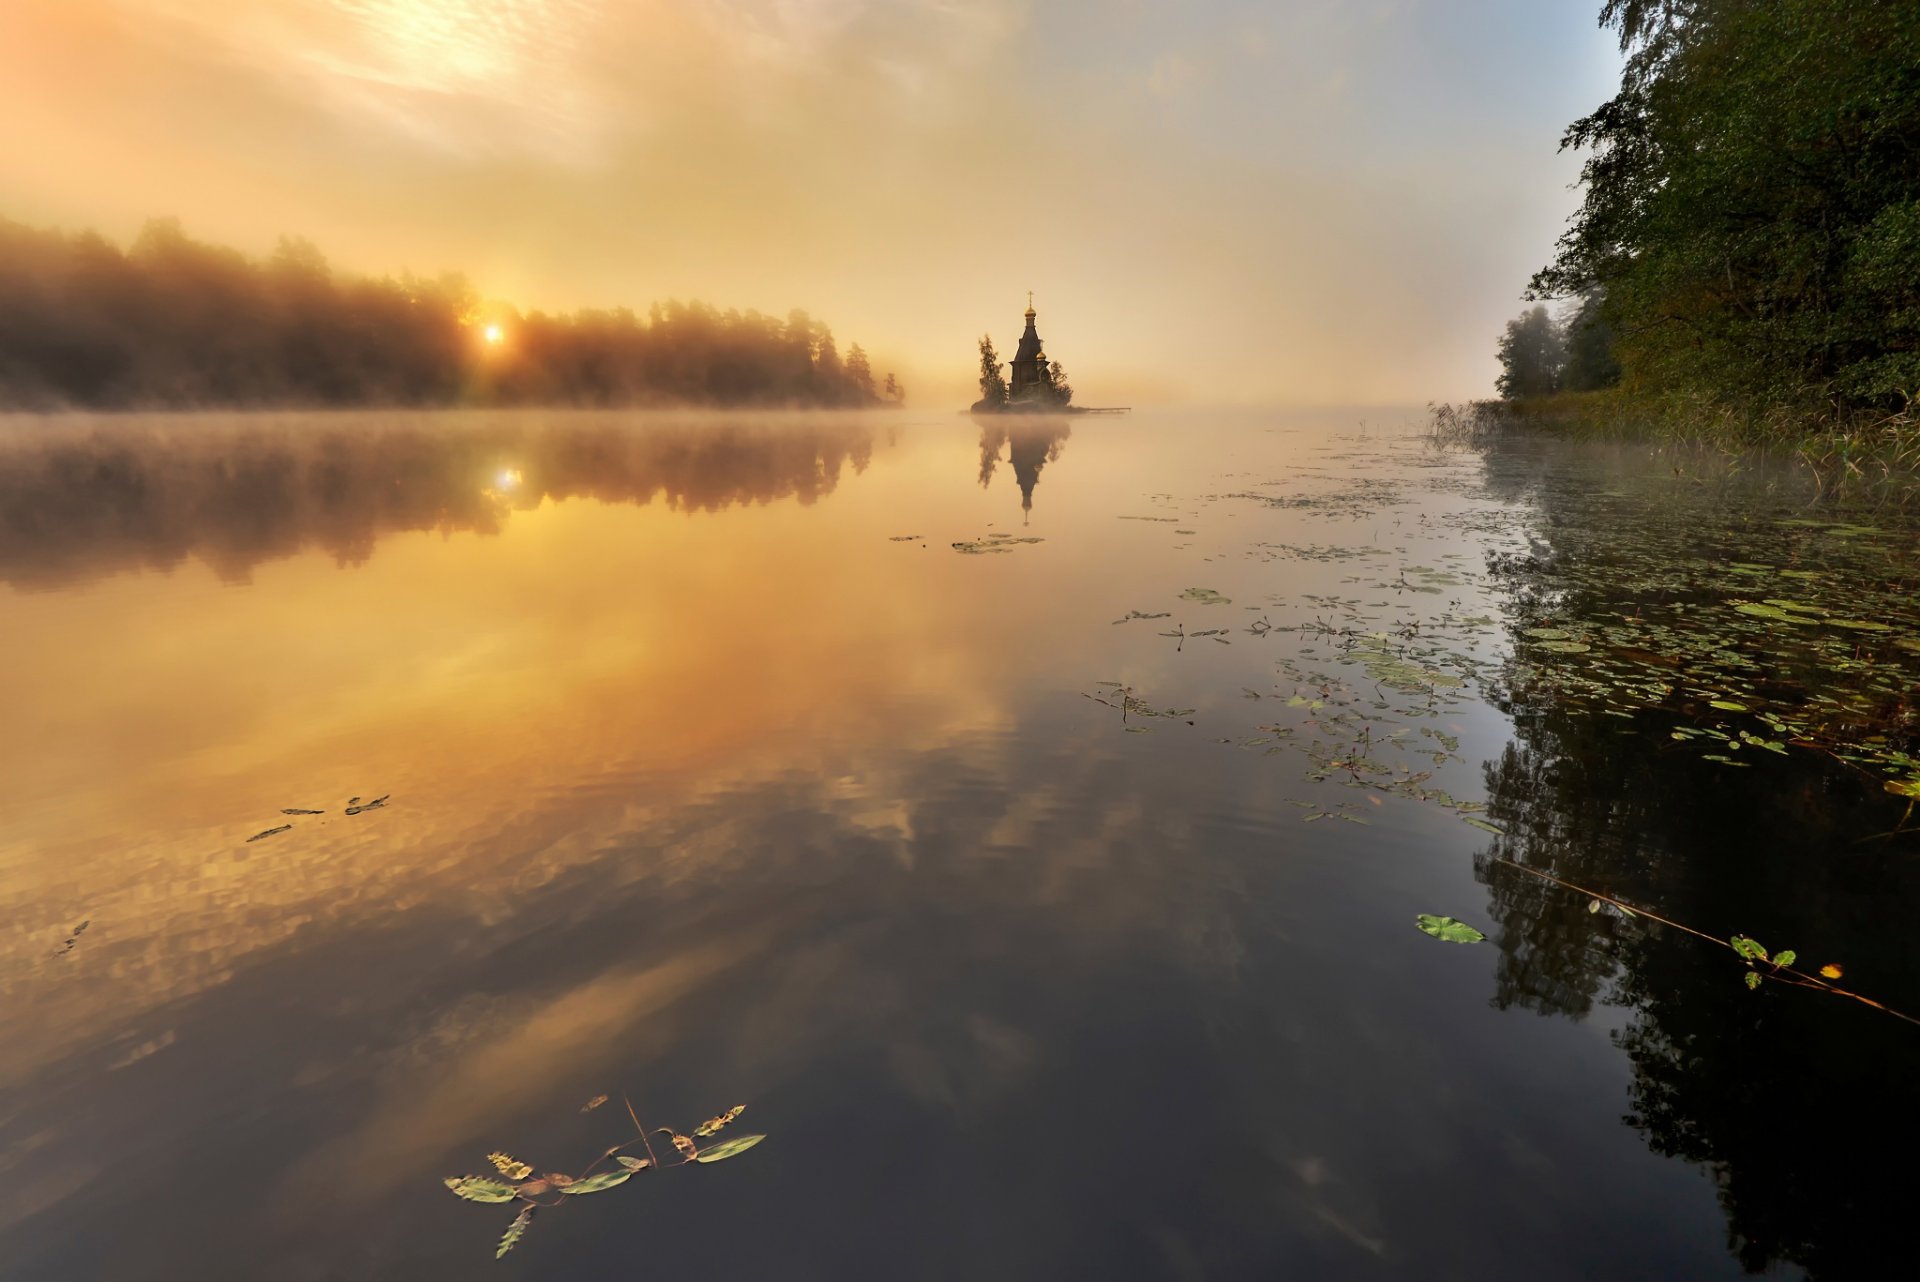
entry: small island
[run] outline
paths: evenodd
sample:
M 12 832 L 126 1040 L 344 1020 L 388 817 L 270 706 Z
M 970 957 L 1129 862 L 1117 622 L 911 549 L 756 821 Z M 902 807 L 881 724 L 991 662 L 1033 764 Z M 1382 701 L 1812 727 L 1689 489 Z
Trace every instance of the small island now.
M 1127 413 L 1127 407 L 1084 407 L 1071 405 L 1073 390 L 1061 365 L 1048 359 L 1036 327 L 1037 314 L 1030 293 L 1024 328 L 1011 368 L 1011 384 L 1002 373 L 1004 369 L 990 335 L 983 335 L 979 342 L 981 398 L 969 408 L 973 414 L 1044 414 Z

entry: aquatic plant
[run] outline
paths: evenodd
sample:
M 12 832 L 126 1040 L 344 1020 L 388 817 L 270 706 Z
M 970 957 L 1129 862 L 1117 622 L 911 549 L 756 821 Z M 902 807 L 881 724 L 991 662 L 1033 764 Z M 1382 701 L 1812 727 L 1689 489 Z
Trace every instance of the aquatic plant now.
M 488 1204 L 519 1203 L 519 1211 L 499 1241 L 495 1258 L 502 1258 L 521 1241 L 538 1211 L 563 1205 L 568 1198 L 607 1191 L 624 1183 L 642 1171 L 662 1169 L 662 1165 L 629 1099 L 621 1095 L 637 1137 L 606 1149 L 578 1176 L 558 1172 L 538 1173 L 534 1166 L 500 1150 L 487 1155 L 499 1177 L 470 1175 L 447 1177 L 443 1182 L 450 1191 L 464 1200 Z M 745 1105 L 738 1105 L 701 1123 L 690 1136 L 665 1127 L 651 1133 L 666 1136 L 679 1160 L 665 1164 L 667 1169 L 694 1164 L 709 1164 L 733 1158 L 761 1143 L 765 1135 L 744 1135 L 704 1146 L 697 1141 L 714 1137 L 744 1113 Z M 589 1113 L 608 1098 L 600 1094 L 580 1111 Z M 648 1155 L 643 1159 L 625 1152 L 638 1144 Z M 605 1170 L 598 1169 L 610 1160 L 615 1165 Z

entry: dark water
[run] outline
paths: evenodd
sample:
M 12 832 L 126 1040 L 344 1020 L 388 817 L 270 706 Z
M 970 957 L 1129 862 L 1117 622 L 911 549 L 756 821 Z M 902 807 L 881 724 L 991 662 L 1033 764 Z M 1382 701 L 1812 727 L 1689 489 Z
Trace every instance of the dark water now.
M 0 948 L 0 1275 L 25 1278 L 1565 1278 L 1893 1275 L 1911 1258 L 1902 1167 L 1916 1146 L 1920 1029 L 1855 1002 L 1769 981 L 1749 993 L 1734 954 L 1513 869 L 1520 862 L 1724 937 L 1741 930 L 1899 1009 L 1920 1009 L 1920 842 L 1900 824 L 1920 660 L 1911 526 L 1820 510 L 1756 479 L 1677 476 L 1666 459 L 1520 442 L 1449 454 L 1422 443 L 1414 415 L 1142 415 L 993 434 L 964 419 L 265 418 L 0 425 L 0 884 L 11 925 Z M 687 1128 L 734 1103 L 765 1143 L 729 1162 L 653 1172 L 542 1212 L 511 1256 L 492 1258 L 514 1208 L 459 1201 L 442 1177 L 486 1172 L 490 1150 L 570 1174 L 632 1135 L 623 1090 L 649 1125 Z M 1456 915 L 1490 937 L 1463 947 L 1415 930 L 1417 913 Z M 1765 597 L 1825 611 L 1817 628 L 1736 609 Z

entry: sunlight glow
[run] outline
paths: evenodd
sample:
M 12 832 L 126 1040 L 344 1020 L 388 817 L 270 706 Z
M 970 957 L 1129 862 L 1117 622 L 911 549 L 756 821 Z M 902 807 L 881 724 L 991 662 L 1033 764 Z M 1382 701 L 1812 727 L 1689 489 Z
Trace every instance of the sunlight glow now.
M 483 331 L 483 335 L 485 342 L 491 345 L 498 345 L 504 338 L 502 327 L 497 324 L 488 324 Z

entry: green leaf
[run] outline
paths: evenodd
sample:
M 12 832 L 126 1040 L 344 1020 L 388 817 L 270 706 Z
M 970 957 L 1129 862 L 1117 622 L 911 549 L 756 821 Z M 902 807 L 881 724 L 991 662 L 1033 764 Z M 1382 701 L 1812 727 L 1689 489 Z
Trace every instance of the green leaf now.
M 536 1209 L 532 1204 L 524 1206 L 501 1239 L 496 1252 L 496 1259 L 501 1258 L 514 1248 L 527 1231 Z
M 1768 951 L 1751 937 L 1736 935 L 1731 938 L 1730 943 L 1735 952 L 1744 959 L 1751 961 L 1768 961 Z
M 1487 821 L 1471 816 L 1465 816 L 1462 821 L 1469 825 L 1495 835 L 1506 835 L 1505 830 Z
M 1788 949 L 1781 951 L 1772 958 L 1773 965 L 1777 967 L 1791 967 L 1797 959 L 1797 951 Z
M 646 1169 L 652 1165 L 650 1160 L 636 1158 L 622 1154 L 616 1156 L 616 1161 L 629 1171 L 635 1172 Z
M 448 1177 L 443 1182 L 455 1195 L 467 1200 L 486 1203 L 503 1203 L 513 1200 L 516 1192 L 511 1186 L 489 1178 L 474 1176 Z
M 1762 976 L 1756 971 L 1750 970 L 1746 972 L 1744 977 L 1746 985 L 1749 989 L 1757 989 L 1762 981 Z
M 700 1151 L 695 1159 L 702 1163 L 718 1162 L 738 1155 L 760 1143 L 766 1137 L 762 1135 L 749 1135 L 736 1137 Z
M 1731 700 L 1711 700 L 1709 706 L 1715 709 L 1734 712 L 1747 711 L 1747 705 Z
M 603 1172 L 577 1180 L 561 1188 L 560 1193 L 568 1195 L 576 1195 L 594 1193 L 617 1186 L 631 1178 L 633 1171 L 628 1168 Z
M 1417 928 L 1433 937 L 1447 942 L 1464 943 L 1483 942 L 1487 937 L 1475 928 L 1449 916 L 1438 916 L 1427 914 L 1419 914 L 1416 919 Z
M 1904 780 L 1886 780 L 1883 786 L 1886 792 L 1898 796 L 1902 796 L 1912 799 L 1920 799 L 1920 778 Z

